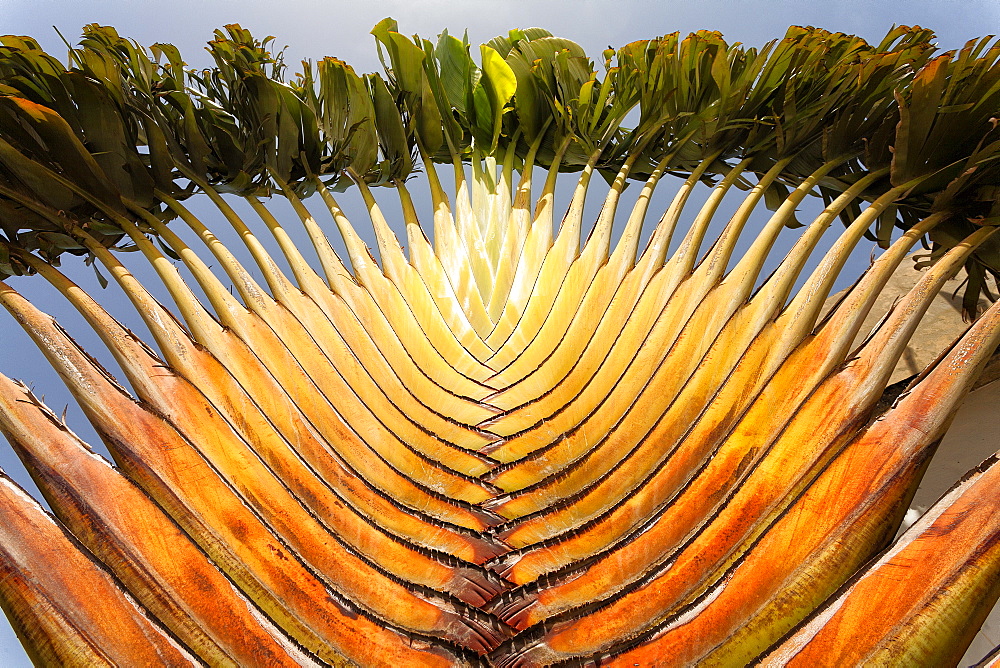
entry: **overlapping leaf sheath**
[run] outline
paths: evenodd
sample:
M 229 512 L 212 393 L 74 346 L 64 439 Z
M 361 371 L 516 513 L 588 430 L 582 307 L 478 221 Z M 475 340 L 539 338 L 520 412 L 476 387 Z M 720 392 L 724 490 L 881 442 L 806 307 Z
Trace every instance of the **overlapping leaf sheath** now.
M 827 577 L 836 571 L 842 579 L 863 565 L 874 552 L 892 538 L 886 531 L 897 523 L 921 473 L 953 415 L 951 405 L 961 399 L 998 340 L 993 322 L 999 310 L 993 307 L 933 369 L 901 397 L 893 407 L 844 446 L 789 505 L 712 586 L 677 611 L 648 636 L 653 640 L 631 641 L 636 647 L 615 659 L 624 665 L 643 661 L 729 665 L 752 660 L 754 652 L 771 644 L 836 588 L 837 579 Z M 706 621 L 696 636 L 683 620 L 695 609 Z M 993 605 L 990 597 L 967 597 L 985 608 Z M 923 409 L 927 396 L 937 397 L 933 410 Z M 819 569 L 826 573 L 822 589 L 814 578 Z M 851 474 L 862 466 L 873 475 L 863 477 Z M 753 573 L 759 567 L 768 577 Z
M 995 463 L 983 463 L 890 547 L 911 496 L 959 404 L 1000 341 L 1000 309 L 992 307 L 887 409 L 880 407 L 895 363 L 946 280 L 964 269 L 968 315 L 999 270 L 1000 47 L 987 39 L 935 56 L 930 30 L 900 26 L 874 46 L 855 36 L 799 27 L 760 49 L 728 44 L 715 32 L 663 36 L 607 51 L 601 72 L 578 45 L 539 29 L 514 30 L 473 52 L 466 39 L 405 37 L 390 18 L 373 29 L 386 72 L 362 75 L 331 57 L 286 80 L 283 57 L 239 26 L 226 26 L 209 45 L 213 67 L 190 72 L 169 44 L 143 49 L 106 27 L 89 26 L 66 67 L 25 37 L 0 39 L 0 301 L 58 371 L 116 462 L 102 460 L 21 384 L 0 376 L 0 426 L 50 505 L 54 518 L 0 475 L 0 602 L 35 662 L 46 665 L 286 665 L 485 666 L 956 663 L 999 594 Z M 117 381 L 45 312 L 15 291 L 14 276 L 37 274 L 96 331 L 123 374 Z M 145 344 L 57 266 L 66 253 L 84 256 L 124 292 L 157 348 Z M 870 334 L 860 330 L 891 274 L 921 240 L 929 244 L 929 269 Z M 836 304 L 828 302 L 852 252 L 868 236 L 885 248 Z M 421 210 L 412 178 L 421 167 L 432 209 Z M 682 178 L 661 212 L 652 204 L 673 175 Z M 338 194 L 357 187 L 364 208 L 349 212 Z M 224 246 L 220 226 L 231 226 L 247 254 Z M 570 189 L 568 211 L 556 218 L 556 187 Z M 812 195 L 823 199 L 823 210 L 800 223 Z M 274 213 L 273 196 L 291 204 L 290 221 Z M 293 243 L 294 226 L 303 227 L 311 253 Z M 592 220 L 587 198 L 604 201 Z M 716 214 L 739 198 L 728 221 Z M 187 204 L 202 197 L 213 214 Z
M 89 451 L 63 424 L 23 387 L 3 378 L 0 382 L 4 412 L 3 430 L 16 448 L 61 521 L 128 586 L 130 591 L 203 660 L 214 664 L 235 666 L 258 661 L 281 665 L 299 665 L 311 661 L 252 605 L 138 487 L 122 476 L 98 456 Z M 93 599 L 78 614 L 99 618 L 106 601 Z M 64 477 L 67 470 L 75 472 L 71 480 Z
M 89 554 L 79 549 L 73 537 L 49 518 L 42 508 L 5 475 L 0 480 L 4 500 L 3 605 L 34 661 L 43 665 L 117 665 L 123 662 L 143 661 L 152 664 L 197 665 L 197 660 L 152 619 Z M 98 597 L 103 603 L 95 610 L 90 602 Z

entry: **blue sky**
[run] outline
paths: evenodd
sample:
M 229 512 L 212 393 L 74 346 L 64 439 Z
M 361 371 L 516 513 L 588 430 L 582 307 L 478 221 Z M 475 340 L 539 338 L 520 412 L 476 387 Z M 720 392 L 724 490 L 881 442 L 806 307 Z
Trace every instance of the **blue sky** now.
M 877 41 L 893 24 L 917 24 L 936 30 L 941 48 L 954 48 L 1000 25 L 1000 2 L 990 0 L 882 1 L 798 1 L 734 0 L 719 2 L 665 0 L 658 2 L 573 0 L 536 1 L 436 0 L 427 1 L 375 0 L 344 2 L 333 0 L 279 3 L 250 0 L 149 2 L 145 0 L 0 0 L 0 34 L 32 35 L 55 55 L 66 52 L 53 26 L 73 43 L 83 25 L 96 22 L 115 26 L 121 34 L 146 45 L 156 42 L 170 42 L 179 47 L 190 65 L 205 65 L 207 57 L 202 48 L 214 29 L 236 21 L 259 36 L 274 35 L 278 46 L 287 45 L 286 60 L 293 69 L 299 60 L 330 55 L 344 59 L 361 72 L 379 68 L 370 28 L 388 15 L 398 19 L 402 32 L 432 37 L 445 28 L 455 34 L 467 29 L 474 45 L 514 27 L 540 26 L 580 43 L 595 58 L 602 49 L 678 30 L 683 32 L 705 28 L 721 31 L 730 42 L 738 41 L 755 46 L 782 35 L 789 24 L 801 24 L 857 34 Z M 3 340 L 0 349 L 0 372 L 31 382 L 57 411 L 70 402 L 60 382 L 7 314 L 0 313 Z M 13 285 L 58 317 L 88 350 L 101 350 L 101 346 L 37 279 L 16 281 Z M 30 665 L 5 620 L 0 617 L 0 667 Z M 0 436 L 0 466 L 21 482 L 26 476 L 7 445 Z M 113 311 L 125 308 L 111 288 L 105 293 Z M 70 424 L 86 437 L 78 412 L 69 411 Z M 76 270 L 85 284 L 98 290 L 91 274 Z
M 789 24 L 813 25 L 874 39 L 883 35 L 892 24 L 918 24 L 935 29 L 943 47 L 951 48 L 1000 24 L 1000 3 L 990 0 L 885 1 L 876 3 L 865 0 L 798 1 L 776 0 L 732 0 L 726 3 L 665 1 L 657 2 L 622 1 L 611 4 L 592 0 L 506 1 L 472 0 L 378 0 L 347 2 L 317 0 L 286 3 L 287 11 L 274 12 L 274 3 L 257 0 L 227 1 L 183 0 L 161 3 L 132 0 L 31 0 L 0 0 L 0 28 L 6 33 L 30 34 L 54 49 L 60 44 L 52 29 L 53 24 L 71 41 L 85 23 L 98 22 L 116 26 L 120 32 L 145 44 L 161 40 L 176 44 L 193 63 L 214 28 L 237 21 L 257 34 L 276 35 L 278 45 L 288 44 L 289 61 L 331 55 L 346 59 L 358 69 L 371 70 L 378 66 L 368 30 L 386 15 L 398 19 L 403 33 L 437 34 L 444 27 L 455 33 L 467 29 L 474 44 L 514 27 L 541 26 L 579 42 L 596 56 L 604 48 L 677 30 L 688 31 L 705 28 L 722 31 L 728 40 L 757 45 L 781 35 Z

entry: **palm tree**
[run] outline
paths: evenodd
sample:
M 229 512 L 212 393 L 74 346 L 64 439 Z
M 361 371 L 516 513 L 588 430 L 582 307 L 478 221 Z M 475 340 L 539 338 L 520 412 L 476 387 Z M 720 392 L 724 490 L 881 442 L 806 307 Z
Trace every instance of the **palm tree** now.
M 66 67 L 26 38 L 2 38 L 0 73 L 0 275 L 39 274 L 60 292 L 103 339 L 133 390 L 131 395 L 54 321 L 1 280 L 0 298 L 66 382 L 116 462 L 96 455 L 23 385 L 0 376 L 0 425 L 56 516 L 0 476 L 0 602 L 33 660 L 42 665 L 546 665 L 955 664 L 1000 594 L 1000 468 L 988 459 L 893 543 L 907 503 L 957 407 L 1000 341 L 1000 307 L 990 307 L 958 342 L 897 396 L 884 395 L 893 368 L 925 309 L 950 276 L 964 270 L 969 316 L 998 270 L 1000 45 L 985 39 L 936 55 L 927 29 L 899 27 L 876 46 L 853 36 L 800 27 L 760 49 L 727 44 L 718 33 L 673 34 L 607 51 L 602 73 L 576 44 L 539 29 L 513 31 L 479 48 L 444 32 L 436 42 L 402 36 L 390 18 L 373 29 L 386 73 L 363 75 L 329 57 L 286 80 L 281 55 L 237 25 L 216 33 L 213 68 L 191 72 L 169 44 L 143 49 L 105 27 L 89 26 Z M 154 352 L 57 268 L 67 252 L 103 268 L 129 297 L 155 341 Z M 867 338 L 860 327 L 890 274 L 922 239 L 930 250 L 931 267 Z M 832 308 L 826 300 L 851 250 L 867 235 L 886 249 Z M 256 267 L 248 268 L 185 203 L 193 196 L 209 200 L 242 240 Z M 375 235 L 377 261 L 336 199 L 345 188 L 358 188 Z M 121 262 L 120 250 L 137 250 L 162 280 L 177 318 Z M 269 199 L 288 201 L 319 261 L 311 265 Z M 682 179 L 659 222 L 645 225 L 655 190 L 668 174 Z M 596 171 L 610 184 L 592 226 L 584 205 Z M 768 276 L 765 263 L 783 229 L 798 227 L 798 238 Z M 774 212 L 740 255 L 737 240 L 761 203 Z M 746 193 L 710 244 L 720 203 L 734 187 Z M 431 211 L 421 212 L 406 183 L 419 170 L 427 177 Z M 555 186 L 574 179 L 568 211 L 554 230 Z M 803 226 L 795 213 L 810 194 L 822 198 L 823 211 Z M 400 215 L 384 212 L 375 185 L 396 193 Z M 846 226 L 825 254 L 816 249 L 839 218 Z M 711 188 L 698 212 L 687 205 L 699 182 Z M 324 217 L 332 218 L 345 250 L 337 254 Z M 639 192 L 629 212 L 621 201 L 630 180 Z M 304 202 L 318 193 L 322 216 Z M 231 204 L 242 198 L 256 222 Z

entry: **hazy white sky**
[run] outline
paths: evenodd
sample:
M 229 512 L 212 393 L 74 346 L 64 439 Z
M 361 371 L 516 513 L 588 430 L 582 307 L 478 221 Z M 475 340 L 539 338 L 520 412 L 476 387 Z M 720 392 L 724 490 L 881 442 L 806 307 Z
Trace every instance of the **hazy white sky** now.
M 350 61 L 357 69 L 370 70 L 377 66 L 369 29 L 386 15 L 398 19 L 402 32 L 433 36 L 445 28 L 454 33 L 467 29 L 474 44 L 514 27 L 540 26 L 575 40 L 597 56 L 603 48 L 678 30 L 687 31 L 705 28 L 722 31 L 728 40 L 757 45 L 781 35 L 789 24 L 815 25 L 832 30 L 855 33 L 870 39 L 881 37 L 892 24 L 919 24 L 937 30 L 943 46 L 953 47 L 1000 24 L 1000 4 L 994 0 L 886 0 L 877 3 L 866 0 L 733 0 L 723 3 L 688 0 L 598 2 L 594 0 L 424 0 L 351 0 L 311 0 L 281 3 L 282 12 L 273 1 L 252 0 L 230 1 L 179 0 L 156 3 L 137 0 L 0 0 L 0 31 L 33 35 L 52 48 L 59 44 L 50 26 L 56 25 L 71 42 L 82 25 L 95 21 L 116 26 L 120 32 L 145 44 L 160 40 L 177 44 L 192 62 L 214 28 L 237 21 L 257 34 L 275 35 L 279 45 L 288 44 L 290 60 L 331 55 Z
M 658 2 L 574 0 L 350 0 L 314 0 L 281 2 L 256 0 L 181 0 L 153 2 L 146 0 L 0 0 L 0 34 L 32 35 L 55 55 L 66 52 L 52 26 L 74 43 L 82 25 L 95 22 L 115 26 L 121 34 L 145 45 L 167 41 L 179 47 L 190 65 L 204 65 L 207 58 L 202 49 L 214 29 L 228 23 L 240 23 L 258 36 L 275 35 L 277 45 L 288 45 L 286 60 L 294 68 L 298 60 L 332 55 L 344 59 L 361 72 L 379 69 L 372 37 L 367 32 L 386 15 L 398 20 L 402 32 L 431 38 L 445 28 L 456 35 L 467 29 L 474 45 L 514 27 L 540 26 L 580 43 L 597 60 L 602 49 L 679 30 L 685 32 L 702 28 L 720 30 L 730 42 L 738 41 L 755 46 L 782 35 L 790 24 L 815 25 L 831 30 L 858 34 L 872 41 L 881 37 L 894 24 L 918 24 L 936 30 L 941 48 L 953 48 L 1000 26 L 1000 3 L 996 0 L 819 0 L 729 0 L 725 2 L 662 0 Z M 58 411 L 69 401 L 60 383 L 8 315 L 0 311 L 0 372 L 31 381 Z M 0 665 L 11 668 L 30 665 L 4 618 L 0 617 Z M 26 475 L 0 436 L 0 466 L 21 482 Z M 101 347 L 78 326 L 69 328 L 87 349 L 96 350 Z M 16 287 L 30 293 L 41 289 L 42 280 L 16 282 Z M 63 319 L 60 305 L 46 308 Z

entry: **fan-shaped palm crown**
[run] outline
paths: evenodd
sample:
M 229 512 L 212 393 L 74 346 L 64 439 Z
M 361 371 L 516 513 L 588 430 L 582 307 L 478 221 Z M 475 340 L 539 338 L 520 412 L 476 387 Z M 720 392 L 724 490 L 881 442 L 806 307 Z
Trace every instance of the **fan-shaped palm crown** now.
M 115 467 L 94 453 L 22 385 L 0 376 L 0 426 L 45 495 L 55 519 L 4 476 L 0 481 L 0 601 L 35 662 L 56 665 L 551 665 L 934 664 L 956 662 L 1000 592 L 1000 468 L 987 461 L 887 549 L 934 447 L 1000 339 L 1000 310 L 995 306 L 890 406 L 878 403 L 915 325 L 944 282 L 964 266 L 969 311 L 998 269 L 1000 46 L 987 39 L 936 55 L 927 29 L 897 27 L 877 46 L 853 36 L 800 27 L 760 49 L 727 44 L 718 33 L 673 34 L 607 51 L 600 73 L 578 45 L 539 29 L 515 30 L 479 48 L 444 32 L 436 42 L 405 37 L 388 18 L 373 29 L 386 73 L 360 76 L 344 62 L 328 57 L 288 80 L 280 55 L 236 25 L 208 44 L 215 66 L 191 72 L 169 44 L 143 49 L 104 27 L 90 26 L 65 67 L 27 38 L 3 37 L 0 66 L 0 275 L 40 274 L 71 302 L 107 344 L 135 395 L 124 389 L 52 320 L 1 280 L 0 300 L 58 370 L 115 459 Z M 153 336 L 155 353 L 56 268 L 63 253 L 87 256 L 121 285 Z M 858 331 L 888 277 L 920 239 L 929 239 L 933 264 L 867 339 Z M 826 299 L 850 252 L 868 234 L 886 249 L 831 310 Z M 195 194 L 211 201 L 244 243 L 256 266 L 250 270 L 184 202 Z M 112 252 L 138 249 L 162 280 L 179 319 L 158 302 Z M 373 227 L 377 262 L 336 199 L 343 188 L 358 188 Z M 267 197 L 288 200 L 320 261 L 311 265 Z M 658 222 L 648 225 L 654 192 L 668 174 L 682 180 Z M 596 171 L 610 183 L 595 221 L 584 207 Z M 735 187 L 746 192 L 731 219 L 710 228 L 723 197 Z M 787 255 L 762 273 L 780 231 L 800 227 Z M 421 169 L 430 188 L 429 210 L 411 198 L 406 181 Z M 555 188 L 574 172 L 569 209 L 555 227 Z M 809 194 L 823 197 L 823 211 L 801 226 L 794 215 Z M 400 208 L 381 209 L 374 186 L 393 189 Z M 753 234 L 744 230 L 762 203 L 774 213 Z M 711 186 L 700 210 L 688 205 L 700 182 Z

